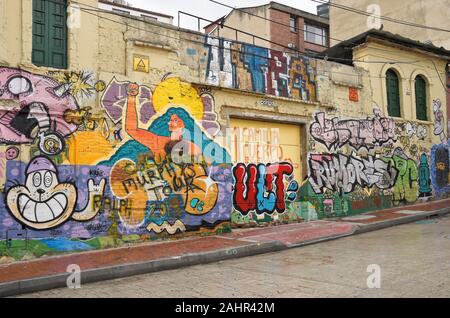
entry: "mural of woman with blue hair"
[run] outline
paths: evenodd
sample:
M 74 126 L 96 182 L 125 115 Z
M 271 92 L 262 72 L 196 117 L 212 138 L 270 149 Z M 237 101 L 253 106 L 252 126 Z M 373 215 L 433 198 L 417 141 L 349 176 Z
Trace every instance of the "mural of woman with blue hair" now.
M 134 140 L 127 142 L 112 156 L 110 160 L 99 163 L 100 165 L 113 166 L 119 159 L 128 158 L 136 162 L 140 154 L 151 152 L 151 157 L 158 163 L 169 155 L 172 157 L 183 158 L 183 163 L 187 160 L 198 160 L 201 156 L 208 164 L 215 165 L 224 163 L 231 164 L 231 158 L 227 151 L 212 140 L 201 130 L 194 120 L 184 108 L 180 107 L 174 107 L 170 108 L 162 115 L 154 121 L 147 130 L 139 128 L 136 107 L 137 96 L 139 93 L 139 85 L 130 83 L 127 90 L 128 96 L 126 114 L 125 130 Z

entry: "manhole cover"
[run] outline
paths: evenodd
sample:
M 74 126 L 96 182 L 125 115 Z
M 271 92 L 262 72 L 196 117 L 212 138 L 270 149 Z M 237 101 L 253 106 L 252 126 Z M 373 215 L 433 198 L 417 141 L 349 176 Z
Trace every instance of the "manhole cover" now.
M 358 216 L 353 216 L 342 218 L 342 220 L 347 221 L 355 221 L 366 220 L 371 219 L 377 217 L 373 215 L 356 215 Z
M 403 210 L 401 211 L 397 211 L 393 213 L 404 214 L 418 214 L 423 213 L 426 211 L 410 210 Z

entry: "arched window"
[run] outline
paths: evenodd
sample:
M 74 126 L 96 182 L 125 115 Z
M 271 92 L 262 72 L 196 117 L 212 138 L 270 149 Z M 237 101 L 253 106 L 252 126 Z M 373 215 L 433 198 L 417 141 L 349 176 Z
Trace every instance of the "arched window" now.
M 386 73 L 387 100 L 388 104 L 387 106 L 388 110 L 388 115 L 395 117 L 401 117 L 400 106 L 399 80 L 397 75 L 395 71 L 390 68 Z
M 426 121 L 428 119 L 427 116 L 427 105 L 426 86 L 426 82 L 424 78 L 420 75 L 418 75 L 415 79 L 415 91 L 416 113 L 416 117 L 418 120 L 422 120 Z

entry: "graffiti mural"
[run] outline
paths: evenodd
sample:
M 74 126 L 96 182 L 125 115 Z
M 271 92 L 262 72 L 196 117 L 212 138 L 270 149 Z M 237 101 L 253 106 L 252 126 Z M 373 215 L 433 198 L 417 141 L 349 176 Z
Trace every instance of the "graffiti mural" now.
M 60 93 L 60 83 L 50 77 L 33 74 L 22 70 L 3 67 L 0 67 L 0 99 L 14 101 L 15 105 L 12 109 L 8 108 L 2 108 L 0 115 L 0 141 L 5 143 L 16 144 L 30 144 L 37 140 L 41 151 L 48 155 L 55 155 L 60 153 L 64 148 L 64 138 L 73 133 L 77 130 L 77 125 L 72 123 L 67 123 L 63 118 L 64 112 L 70 110 L 74 111 L 78 110 L 78 105 L 76 99 L 69 93 Z
M 194 88 L 176 78 L 169 78 L 158 85 L 152 93 L 152 105 L 145 105 L 140 97 L 142 89 L 138 84 L 128 83 L 125 89 L 126 98 L 124 103 L 119 104 L 108 98 L 109 105 L 120 105 L 120 113 L 115 118 L 122 120 L 123 132 L 131 138 L 120 147 L 109 160 L 102 161 L 98 164 L 111 167 L 111 190 L 115 197 L 134 202 L 132 211 L 125 211 L 119 215 L 121 221 L 129 227 L 134 228 L 144 227 L 156 233 L 164 231 L 173 232 L 174 226 L 181 231 L 209 224 L 212 226 L 229 220 L 230 209 L 225 204 L 227 196 L 231 201 L 231 194 L 227 181 L 231 176 L 231 161 L 226 150 L 214 143 L 208 136 L 206 129 L 212 126 L 203 121 L 206 112 L 211 112 L 213 108 L 204 106 L 210 99 L 202 98 Z M 155 114 L 149 122 L 149 126 L 145 129 L 141 127 L 139 107 L 150 107 L 150 111 Z M 104 94 L 108 94 L 118 87 L 114 80 L 106 90 Z M 122 96 L 112 94 L 121 100 Z
M 407 156 L 401 148 L 396 148 L 394 151 L 393 156 L 389 158 L 390 157 L 382 158 L 386 161 L 395 166 L 398 172 L 398 176 L 396 181 L 391 190 L 392 192 L 392 200 L 394 205 L 397 205 L 402 202 L 413 203 L 417 200 L 419 192 L 419 174 L 416 162 L 412 159 Z
M 423 140 L 427 137 L 428 133 L 426 128 L 424 125 L 420 125 L 416 123 L 413 123 L 409 122 L 405 124 L 397 124 L 397 126 L 405 130 L 406 136 L 409 138 L 413 138 L 411 137 L 416 136 L 419 140 Z
M 315 76 L 316 68 L 313 60 L 305 57 L 300 57 L 274 50 L 239 42 L 231 42 L 221 39 L 217 39 L 206 36 L 205 41 L 205 46 L 209 52 L 206 73 L 206 81 L 208 84 L 253 91 L 263 93 L 279 96 L 294 98 L 307 101 L 316 101 L 316 81 Z
M 443 144 L 434 145 L 431 150 L 431 179 L 433 188 L 437 195 L 437 196 L 441 196 L 445 194 L 450 193 L 450 180 L 449 176 L 450 168 L 450 160 L 449 143 Z
M 419 197 L 429 197 L 432 195 L 431 182 L 430 170 L 429 167 L 427 155 L 423 152 L 420 156 L 420 162 L 418 167 L 419 179 Z
M 392 163 L 379 158 L 375 158 L 371 156 L 360 159 L 352 155 L 348 156 L 341 154 L 310 154 L 309 161 L 309 180 L 315 193 L 321 194 L 325 188 L 342 194 L 354 192 L 355 186 L 365 187 L 369 188 L 375 186 L 381 189 L 389 189 L 395 184 L 398 175 L 398 171 Z
M 445 128 L 445 123 L 444 114 L 442 110 L 441 109 L 441 103 L 440 99 L 435 99 L 437 100 L 433 100 L 433 104 L 434 124 L 435 126 L 434 131 L 434 135 L 439 136 L 441 142 L 445 142 L 446 141 Z
M 374 117 L 365 119 L 357 119 L 341 120 L 337 117 L 327 119 L 325 113 L 321 112 L 316 114 L 314 118 L 314 122 L 310 125 L 310 132 L 312 137 L 317 141 L 325 145 L 329 151 L 334 150 L 348 144 L 357 150 L 361 148 L 373 149 L 376 146 L 380 146 L 391 141 L 395 141 L 395 121 L 391 118 L 381 117 L 379 110 L 374 109 Z
M 233 168 L 233 174 L 235 181 L 233 200 L 234 208 L 244 215 L 253 210 L 258 214 L 266 213 L 271 214 L 275 212 L 282 213 L 286 210 L 285 200 L 294 201 L 296 197 L 296 193 L 298 189 L 298 184 L 295 180 L 291 180 L 285 188 L 285 184 L 293 174 L 293 169 L 292 165 L 288 163 L 266 164 L 251 164 L 247 165 L 240 163 Z
M 5 188 L 0 201 L 0 239 L 11 238 L 18 231 L 22 231 L 31 244 L 38 246 L 35 253 L 82 250 L 115 246 L 132 241 L 142 241 L 151 237 L 193 232 L 215 233 L 228 230 L 231 217 L 233 180 L 231 158 L 227 151 L 211 139 L 220 131 L 212 92 L 196 88 L 175 78 L 166 78 L 153 89 L 136 83 L 119 81 L 113 77 L 107 86 L 99 82 L 93 83 L 91 77 L 83 73 L 76 76 L 53 74 L 58 80 L 25 72 L 3 68 L 1 74 L 2 99 L 17 100 L 23 108 L 3 114 L 1 129 L 2 144 L 28 143 L 26 150 L 16 145 L 3 146 L 4 152 L 0 159 L 2 178 Z M 86 99 L 103 91 L 100 104 L 107 116 L 99 116 L 90 106 L 79 107 L 77 99 Z M 46 137 L 50 132 L 60 136 L 59 143 L 43 145 L 38 135 L 44 133 Z M 41 111 L 50 109 L 55 113 L 41 116 Z M 14 119 L 22 122 L 16 124 L 23 130 L 14 129 Z M 54 149 L 62 144 L 62 149 Z
M 105 186 L 105 178 L 97 185 L 91 178 L 88 182 L 87 191 L 88 189 L 86 207 L 80 211 L 75 211 L 78 196 L 76 187 L 73 183 L 67 182 L 60 182 L 58 176 L 58 172 L 54 164 L 47 157 L 41 156 L 35 158 L 31 161 L 26 169 L 26 177 L 25 184 L 10 187 L 6 194 L 7 207 L 13 216 L 21 223 L 31 228 L 39 230 L 49 229 L 59 226 L 70 218 L 79 221 L 87 221 L 93 219 L 99 211 L 98 207 L 93 208 L 94 196 L 103 194 Z

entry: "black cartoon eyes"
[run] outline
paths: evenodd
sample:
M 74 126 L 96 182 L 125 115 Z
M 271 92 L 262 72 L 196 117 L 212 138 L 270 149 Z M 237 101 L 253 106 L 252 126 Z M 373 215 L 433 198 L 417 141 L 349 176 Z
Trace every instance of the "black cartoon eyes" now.
M 33 176 L 33 184 L 35 187 L 39 187 L 41 184 L 41 177 L 40 173 L 35 173 Z
M 35 187 L 39 187 L 43 182 L 43 185 L 47 188 L 49 188 L 53 182 L 53 176 L 51 172 L 49 171 L 48 171 L 44 174 L 43 181 L 41 174 L 38 172 L 36 172 L 33 176 L 33 184 Z
M 46 188 L 50 187 L 53 182 L 53 176 L 51 172 L 47 171 L 44 176 L 44 184 Z

